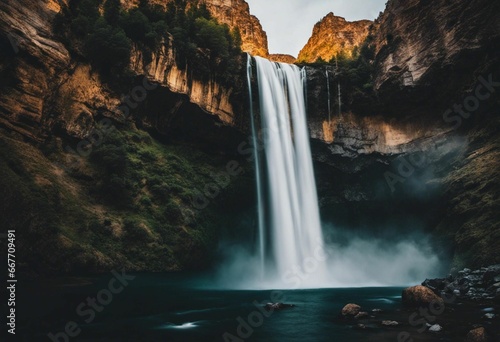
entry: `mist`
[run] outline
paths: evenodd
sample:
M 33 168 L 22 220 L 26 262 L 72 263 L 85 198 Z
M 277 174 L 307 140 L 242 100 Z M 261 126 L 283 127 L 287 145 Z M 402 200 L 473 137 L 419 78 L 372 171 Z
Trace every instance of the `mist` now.
M 423 279 L 436 277 L 442 274 L 444 266 L 431 246 L 431 242 L 425 234 L 415 233 L 405 236 L 399 236 L 389 233 L 379 237 L 375 237 L 365 231 L 353 232 L 352 230 L 335 228 L 330 225 L 323 225 L 325 233 L 325 246 L 318 246 L 313 255 L 305 256 L 301 265 L 296 265 L 284 274 L 271 273 L 263 276 L 261 272 L 260 262 L 251 249 L 240 246 L 224 244 L 219 250 L 223 251 L 224 260 L 216 273 L 214 286 L 218 288 L 249 290 L 282 289 L 333 288 L 405 286 L 420 284 Z M 323 262 L 327 270 L 327 278 L 320 278 L 316 272 Z M 386 232 L 394 232 L 396 227 L 390 227 Z

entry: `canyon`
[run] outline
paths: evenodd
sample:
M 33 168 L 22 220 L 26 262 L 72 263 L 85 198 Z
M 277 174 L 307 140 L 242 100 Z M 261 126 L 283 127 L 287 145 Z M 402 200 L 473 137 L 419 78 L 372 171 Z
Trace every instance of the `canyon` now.
M 170 34 L 161 47 L 146 55 L 138 45 L 132 47 L 128 69 L 132 76 L 120 85 L 108 82 L 87 61 L 74 57 L 69 46 L 54 31 L 53 22 L 65 3 L 56 1 L 8 0 L 0 4 L 1 59 L 0 126 L 2 156 L 3 188 L 7 190 L 1 206 L 2 227 L 19 230 L 30 253 L 22 267 L 28 273 L 103 272 L 119 265 L 135 271 L 156 271 L 206 268 L 212 260 L 222 235 L 241 240 L 252 236 L 252 227 L 242 226 L 240 216 L 252 221 L 255 198 L 251 163 L 241 150 L 251 133 L 245 75 L 246 54 L 241 54 L 233 84 L 222 84 L 214 78 L 207 80 L 176 63 L 176 52 Z M 317 180 L 322 218 L 342 227 L 384 226 L 390 217 L 408 217 L 395 222 L 400 233 L 413 230 L 413 225 L 433 236 L 433 245 L 451 265 L 477 267 L 500 262 L 498 238 L 500 139 L 496 111 L 500 102 L 496 80 L 500 80 L 498 48 L 500 42 L 499 3 L 488 1 L 389 1 L 383 14 L 375 20 L 350 23 L 330 13 L 314 27 L 313 36 L 297 58 L 298 63 L 328 61 L 340 53 L 351 57 L 355 48 L 367 43 L 373 50 L 373 84 L 369 94 L 342 91 L 342 110 L 338 111 L 337 89 L 342 77 L 334 64 L 304 65 L 307 75 L 308 124 Z M 266 34 L 243 0 L 204 0 L 209 12 L 220 22 L 241 31 L 242 51 L 279 61 L 294 63 L 294 56 L 269 55 Z M 123 219 L 128 206 L 120 209 L 93 188 L 95 184 L 116 182 L 114 178 L 104 179 L 99 154 L 87 159 L 87 155 L 123 146 L 132 149 L 122 166 L 120 157 L 103 155 L 134 175 L 133 219 Z M 212 199 L 203 194 L 206 184 L 224 184 L 213 179 L 236 161 L 246 172 L 218 190 L 219 194 Z M 144 171 L 168 165 L 168 181 L 154 179 Z M 166 214 L 169 227 L 149 218 L 166 205 L 175 208 Z M 104 123 L 113 128 L 106 139 L 96 139 Z M 476 108 L 477 86 L 489 91 Z M 192 204 L 193 195 L 197 202 L 210 202 L 201 210 Z M 135 7 L 139 2 L 121 1 L 125 8 Z M 467 113 L 453 108 L 457 104 L 467 108 Z M 149 263 L 153 255 L 162 255 L 154 264 Z M 150 250 L 133 256 L 144 245 Z M 126 107 L 131 116 L 123 115 Z M 228 227 L 239 227 L 238 233 Z

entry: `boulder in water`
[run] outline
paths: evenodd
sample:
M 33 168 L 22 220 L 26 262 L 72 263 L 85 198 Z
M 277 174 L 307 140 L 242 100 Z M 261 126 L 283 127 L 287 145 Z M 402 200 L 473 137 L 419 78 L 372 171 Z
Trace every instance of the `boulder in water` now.
M 359 314 L 361 310 L 361 308 L 359 305 L 350 303 L 350 304 L 345 305 L 344 307 L 341 311 L 341 315 L 345 318 L 353 318 Z
M 385 320 L 380 323 L 384 326 L 397 326 L 400 324 L 396 321 Z
M 292 304 L 278 303 L 267 303 L 264 308 L 268 311 L 277 311 L 289 308 L 295 307 L 296 306 Z
M 429 331 L 432 332 L 438 332 L 442 331 L 443 328 L 438 324 L 435 324 L 430 327 L 429 326 Z
M 354 318 L 358 320 L 363 319 L 369 318 L 369 316 L 368 312 L 359 312 Z
M 466 342 L 485 342 L 489 341 L 486 331 L 484 327 L 480 327 L 469 332 L 466 337 Z
M 443 299 L 435 294 L 432 290 L 424 286 L 419 285 L 405 289 L 402 293 L 402 301 L 404 305 L 414 307 L 428 306 L 432 303 L 444 305 Z

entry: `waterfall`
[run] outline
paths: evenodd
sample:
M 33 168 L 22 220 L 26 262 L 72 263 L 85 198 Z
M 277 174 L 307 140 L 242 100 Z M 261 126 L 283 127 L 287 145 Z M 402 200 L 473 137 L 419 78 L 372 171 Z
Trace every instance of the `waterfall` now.
M 264 275 L 265 263 L 265 242 L 264 235 L 265 237 L 264 224 L 264 215 L 263 200 L 260 165 L 260 157 L 258 151 L 258 141 L 253 108 L 253 98 L 251 78 L 252 68 L 252 58 L 248 53 L 247 68 L 247 77 L 249 93 L 249 105 L 251 120 L 251 125 L 253 148 L 253 153 L 255 164 L 256 183 L 257 189 L 258 213 L 259 241 L 259 256 L 261 275 L 261 279 Z
M 281 63 L 275 63 L 263 58 L 249 56 L 248 71 L 250 98 L 253 103 L 251 83 L 252 70 L 251 61 L 255 61 L 255 70 L 257 77 L 261 126 L 258 132 L 252 110 L 252 131 L 255 144 L 258 136 L 263 139 L 264 147 L 262 162 L 258 155 L 255 156 L 259 211 L 259 233 L 258 254 L 261 258 L 262 272 L 266 280 L 278 281 L 284 287 L 303 287 L 322 286 L 326 278 L 324 259 L 324 243 L 320 220 L 317 195 L 312 162 L 307 124 L 304 87 L 306 73 L 297 66 Z M 308 277 L 293 277 L 297 270 Z
M 328 99 L 327 104 L 328 102 L 328 122 L 331 123 L 331 100 L 330 87 L 329 74 L 327 69 L 326 71 L 326 77 L 327 85 Z
M 342 114 L 342 108 L 341 93 L 341 89 L 340 80 L 338 83 L 338 96 L 339 112 L 339 118 Z

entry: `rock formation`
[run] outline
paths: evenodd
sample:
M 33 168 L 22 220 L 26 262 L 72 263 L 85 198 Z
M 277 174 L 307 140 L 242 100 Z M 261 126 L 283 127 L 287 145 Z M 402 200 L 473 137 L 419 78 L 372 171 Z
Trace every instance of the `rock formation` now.
M 496 18 L 500 12 L 500 4 L 483 1 L 476 2 L 462 1 L 452 5 L 445 1 L 389 1 L 387 9 L 374 23 L 372 44 L 375 51 L 374 72 L 374 85 L 377 101 L 369 100 L 365 106 L 359 106 L 367 99 L 357 97 L 352 108 L 339 115 L 336 106 L 329 113 L 326 69 L 330 76 L 330 101 L 336 102 L 337 83 L 334 69 L 328 66 L 308 68 L 309 122 L 312 136 L 328 144 L 318 144 L 314 156 L 323 165 L 328 164 L 335 169 L 342 169 L 359 177 L 369 177 L 371 181 L 357 185 L 360 192 L 338 187 L 324 192 L 343 194 L 332 198 L 324 198 L 325 208 L 330 201 L 348 203 L 357 208 L 364 202 L 375 208 L 373 200 L 384 186 L 384 171 L 375 177 L 373 170 L 369 176 L 363 170 L 383 169 L 385 165 L 394 165 L 386 171 L 401 178 L 400 191 L 421 191 L 423 186 L 436 186 L 440 191 L 427 188 L 427 194 L 435 190 L 442 195 L 441 203 L 453 203 L 441 209 L 431 230 L 450 243 L 455 265 L 477 267 L 500 262 L 500 257 L 490 236 L 498 234 L 500 227 L 495 212 L 500 211 L 500 201 L 491 195 L 499 191 L 498 172 L 487 165 L 498 165 L 499 138 L 492 128 L 499 124 L 494 114 L 499 104 L 498 87 L 492 85 L 500 80 L 497 47 L 500 43 L 500 27 Z M 397 170 L 402 169 L 401 162 L 391 156 L 403 157 L 425 151 L 425 162 L 414 167 L 408 174 Z M 475 94 L 478 89 L 492 91 L 484 101 L 479 101 Z M 420 187 L 411 187 L 416 181 L 417 173 L 422 177 Z M 477 25 L 476 18 L 484 19 L 485 25 Z M 342 103 L 348 95 L 342 91 Z M 325 178 L 325 184 L 333 184 Z M 376 210 L 384 210 L 382 205 Z
M 5 126 L 35 140 L 43 139 L 42 135 L 54 125 L 61 127 L 71 136 L 82 138 L 93 128 L 93 115 L 99 110 L 109 116 L 115 115 L 121 102 L 120 97 L 110 92 L 101 82 L 99 75 L 91 70 L 89 66 L 72 61 L 66 48 L 58 39 L 53 31 L 52 20 L 60 9 L 56 2 L 49 0 L 39 2 L 24 0 L 16 5 L 10 1 L 0 3 L 0 30 L 5 33 L 1 43 L 8 59 L 2 71 L 6 73 L 4 89 L 0 95 L 0 122 Z M 186 94 L 190 101 L 208 113 L 217 115 L 221 121 L 228 124 L 232 123 L 233 108 L 229 101 L 231 90 L 225 89 L 213 81 L 203 82 L 193 77 L 189 70 L 180 70 L 175 63 L 175 54 L 171 44 L 166 44 L 145 63 L 141 50 L 132 49 L 130 67 L 138 75 L 144 75 L 152 82 L 156 82 L 177 94 Z M 59 112 L 62 116 L 54 121 L 55 112 Z
M 403 305 L 411 307 L 420 307 L 418 306 L 426 307 L 436 304 L 443 305 L 444 303 L 443 299 L 437 295 L 432 291 L 428 288 L 424 286 L 413 286 L 415 287 L 406 288 L 402 293 L 402 301 Z
M 450 275 L 446 278 L 434 279 L 427 279 L 421 284 L 432 290 L 436 295 L 441 296 L 457 297 L 461 299 L 472 300 L 493 300 L 500 301 L 500 265 L 492 265 L 494 266 L 485 267 L 475 270 L 467 269 L 467 268 Z
M 338 54 L 343 54 L 348 57 L 351 57 L 355 48 L 359 48 L 369 34 L 369 29 L 372 22 L 368 20 L 364 20 L 352 22 L 348 22 L 344 18 L 336 16 L 332 13 L 330 13 L 315 25 L 311 37 L 299 54 L 297 61 L 311 63 L 315 62 L 319 59 L 325 61 L 329 61 Z
M 500 22 L 497 20 L 500 6 L 499 2 L 483 1 L 459 1 L 452 3 L 445 0 L 430 1 L 408 0 L 410 1 L 390 0 L 384 13 L 376 20 L 374 37 L 377 55 L 375 85 L 377 89 L 393 84 L 403 87 L 412 87 L 431 84 L 453 91 L 453 83 L 462 82 L 464 77 L 476 66 L 492 62 L 484 57 L 493 52 L 500 37 Z M 481 18 L 482 26 L 478 27 L 477 18 Z
M 51 0 L 43 1 L 22 0 L 18 2 L 4 1 L 0 4 L 0 27 L 3 65 L 2 70 L 3 87 L 0 93 L 0 123 L 5 126 L 32 139 L 38 140 L 45 116 L 46 101 L 52 92 L 51 86 L 55 83 L 59 75 L 70 67 L 70 56 L 64 45 L 56 40 L 52 31 L 51 20 L 60 9 L 56 2 Z
M 350 303 L 344 306 L 341 311 L 341 315 L 346 318 L 353 318 L 359 314 L 361 310 L 361 308 L 359 305 Z
M 211 15 L 215 18 L 222 24 L 226 24 L 232 29 L 239 29 L 242 40 L 242 50 L 256 56 L 267 57 L 269 54 L 268 47 L 267 34 L 263 29 L 258 18 L 250 14 L 250 9 L 248 3 L 243 0 L 187 0 L 190 4 L 205 4 Z M 140 2 L 137 0 L 121 0 L 125 8 L 130 8 L 137 5 Z M 153 0 L 152 3 L 163 6 L 175 0 Z
M 284 63 L 292 64 L 296 62 L 296 58 L 290 55 L 284 54 L 272 54 L 268 56 L 268 60 L 269 59 L 272 61 Z
M 220 23 L 227 24 L 231 28 L 238 28 L 242 38 L 242 50 L 256 56 L 267 57 L 269 54 L 267 37 L 266 33 L 263 29 L 258 18 L 250 14 L 249 4 L 242 0 L 203 0 L 200 2 L 205 3 L 212 16 L 216 18 Z

